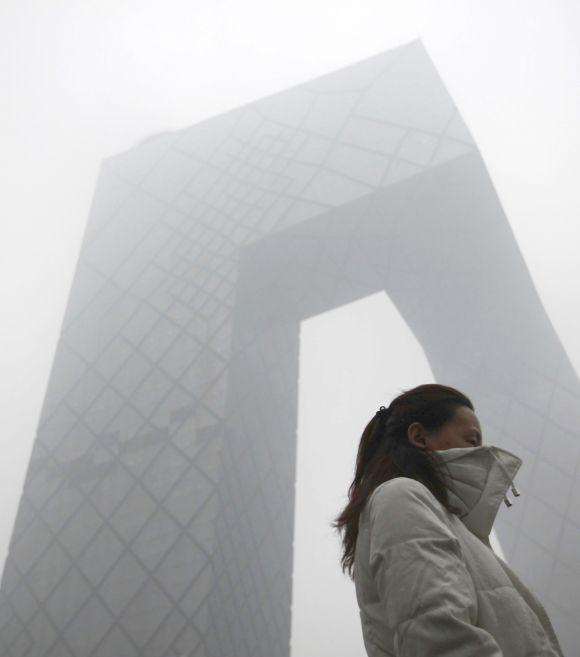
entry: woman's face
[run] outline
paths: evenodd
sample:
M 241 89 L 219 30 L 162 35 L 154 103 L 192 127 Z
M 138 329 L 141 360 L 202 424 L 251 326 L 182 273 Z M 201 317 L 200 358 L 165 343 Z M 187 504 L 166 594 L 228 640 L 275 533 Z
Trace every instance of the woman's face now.
M 427 432 L 419 422 L 412 423 L 408 428 L 408 439 L 411 444 L 422 449 L 439 450 L 480 446 L 482 442 L 481 428 L 477 417 L 471 409 L 465 406 L 457 407 L 454 416 L 439 429 L 431 433 Z

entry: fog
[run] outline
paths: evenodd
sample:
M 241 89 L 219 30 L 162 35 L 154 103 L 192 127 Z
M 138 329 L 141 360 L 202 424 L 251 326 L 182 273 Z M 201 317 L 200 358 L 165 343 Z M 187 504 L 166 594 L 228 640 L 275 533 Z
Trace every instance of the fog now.
M 199 3 L 123 2 L 25 2 L 4 2 L 0 8 L 0 72 L 4 94 L 0 113 L 2 180 L 0 238 L 3 323 L 1 388 L 3 453 L 1 485 L 0 562 L 4 560 L 100 163 L 102 159 L 134 145 L 152 134 L 178 129 L 420 37 L 479 147 L 538 292 L 559 337 L 575 367 L 580 372 L 580 325 L 578 236 L 577 152 L 580 146 L 580 55 L 578 47 L 580 8 L 574 1 L 530 2 L 333 2 L 277 4 L 256 1 Z M 309 614 L 329 600 L 346 600 L 328 593 L 334 587 L 351 586 L 337 570 L 323 570 L 304 556 L 305 535 L 321 530 L 318 520 L 335 512 L 337 488 L 351 473 L 355 444 L 371 413 L 403 388 L 433 380 L 423 352 L 385 295 L 377 295 L 303 323 L 301 338 L 293 651 L 302 656 L 318 654 L 328 638 L 303 634 Z M 314 482 L 308 466 L 324 455 L 327 497 L 305 514 Z M 328 573 L 324 591 L 314 598 L 305 586 L 313 573 Z M 354 600 L 351 607 L 328 611 L 350 620 L 346 630 L 359 631 Z M 308 436 L 328 430 L 322 453 L 308 452 Z M 332 448 L 331 438 L 337 427 L 352 440 Z M 340 645 L 345 654 L 355 654 L 361 638 L 353 636 L 352 646 Z M 317 386 L 322 370 L 333 387 Z M 353 397 L 351 375 L 361 383 Z M 346 354 L 343 344 L 359 344 Z

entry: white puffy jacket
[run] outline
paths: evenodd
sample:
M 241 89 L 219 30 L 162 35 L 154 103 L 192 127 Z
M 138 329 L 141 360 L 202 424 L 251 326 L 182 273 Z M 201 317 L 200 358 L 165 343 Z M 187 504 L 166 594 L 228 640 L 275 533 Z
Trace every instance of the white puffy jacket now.
M 366 652 L 371 657 L 564 657 L 550 621 L 542 605 L 513 572 L 490 548 L 489 535 L 499 507 L 522 462 L 512 453 L 494 446 L 471 447 L 434 451 L 440 462 L 439 469 L 448 488 L 450 502 L 462 509 L 459 516 L 448 512 L 424 485 L 410 478 L 401 477 L 382 483 L 371 494 L 360 516 L 353 572 Z

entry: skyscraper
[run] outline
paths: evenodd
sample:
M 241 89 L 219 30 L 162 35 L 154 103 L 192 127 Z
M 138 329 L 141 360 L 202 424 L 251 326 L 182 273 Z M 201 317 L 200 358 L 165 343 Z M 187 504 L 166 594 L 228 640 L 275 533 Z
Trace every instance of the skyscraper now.
M 6 657 L 286 657 L 289 650 L 299 337 L 301 320 L 384 289 L 423 347 L 437 380 L 461 388 L 472 398 L 488 439 L 521 455 L 525 462 L 518 480 L 523 495 L 495 527 L 507 559 L 544 601 L 570 656 L 579 615 L 575 602 L 580 580 L 580 509 L 572 502 L 579 489 L 578 380 L 538 296 L 477 147 L 420 42 L 414 42 L 175 133 L 157 136 L 103 163 L 60 336 L 0 590 L 0 647 Z

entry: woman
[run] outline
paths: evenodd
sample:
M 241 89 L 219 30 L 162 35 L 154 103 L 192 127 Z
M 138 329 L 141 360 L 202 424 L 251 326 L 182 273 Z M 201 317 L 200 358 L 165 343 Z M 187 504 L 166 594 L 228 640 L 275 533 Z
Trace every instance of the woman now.
M 348 504 L 332 525 L 343 533 L 342 566 L 354 579 L 366 651 L 369 657 L 564 657 L 555 634 L 542 604 L 491 549 L 489 535 L 501 501 L 512 506 L 506 493 L 510 486 L 514 496 L 520 495 L 512 481 L 522 462 L 516 455 L 497 447 L 483 446 L 481 428 L 471 401 L 457 389 L 437 384 L 427 384 L 408 390 L 393 400 L 388 408 L 381 407 L 365 428 L 358 449 L 354 479 L 348 490 Z

